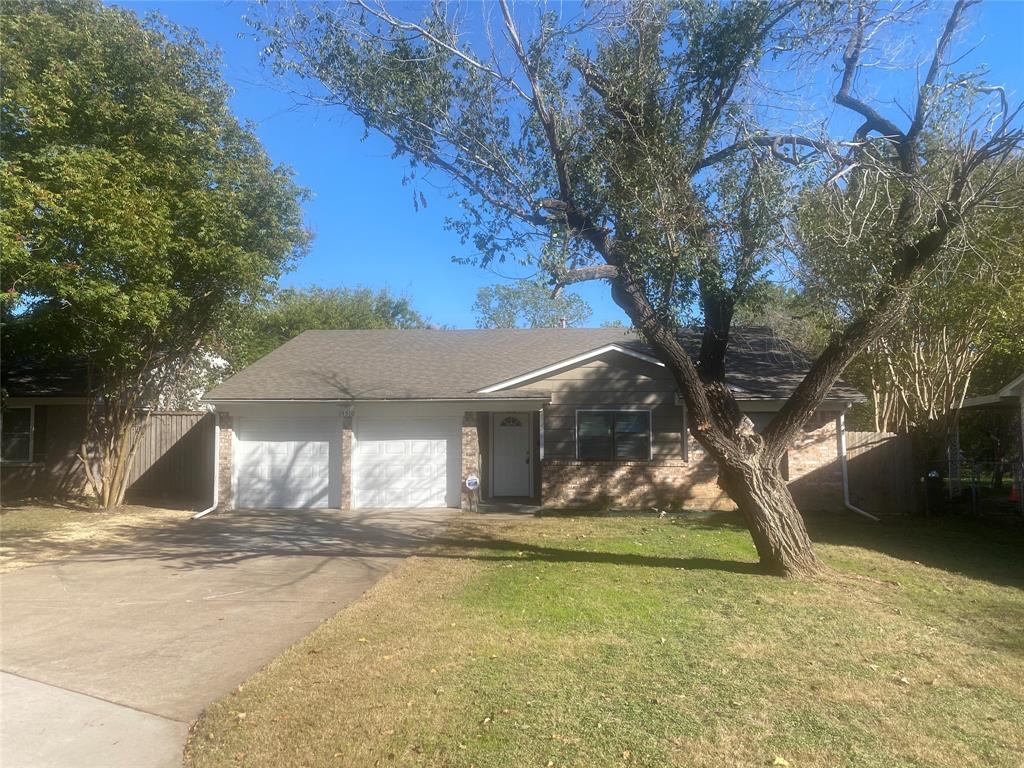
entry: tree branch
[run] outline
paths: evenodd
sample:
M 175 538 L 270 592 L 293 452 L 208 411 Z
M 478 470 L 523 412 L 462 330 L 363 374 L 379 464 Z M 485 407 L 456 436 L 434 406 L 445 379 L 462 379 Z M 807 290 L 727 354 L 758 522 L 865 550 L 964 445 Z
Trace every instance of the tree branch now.
M 840 88 L 833 99 L 836 103 L 860 114 L 866 120 L 857 133 L 865 136 L 872 130 L 893 140 L 902 141 L 905 135 L 897 125 L 883 116 L 867 103 L 852 95 L 853 81 L 858 70 L 865 43 L 865 30 L 868 20 L 862 6 L 858 11 L 857 21 L 843 54 L 844 70 Z
M 742 151 L 757 148 L 766 148 L 771 150 L 773 156 L 782 161 L 797 166 L 801 165 L 806 161 L 807 157 L 795 157 L 782 153 L 780 148 L 784 145 L 807 147 L 834 157 L 836 149 L 830 143 L 795 134 L 782 134 L 755 136 L 736 142 L 713 153 L 690 166 L 690 174 L 694 175 L 700 171 L 726 159 Z
M 565 286 L 593 280 L 610 280 L 616 278 L 619 273 L 618 268 L 609 264 L 603 264 L 590 267 L 584 267 L 573 269 L 556 276 L 554 289 L 551 297 L 557 297 Z

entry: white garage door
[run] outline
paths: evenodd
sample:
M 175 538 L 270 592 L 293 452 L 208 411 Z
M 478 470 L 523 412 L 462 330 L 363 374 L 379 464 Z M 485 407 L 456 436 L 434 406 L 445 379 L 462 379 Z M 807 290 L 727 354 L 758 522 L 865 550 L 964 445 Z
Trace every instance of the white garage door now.
M 354 504 L 357 508 L 380 507 L 444 507 L 449 484 L 448 447 L 454 436 L 454 427 L 450 420 L 404 420 L 400 421 L 365 421 L 357 424 L 353 471 L 354 491 Z
M 294 420 L 259 420 L 243 419 L 236 424 L 237 474 L 236 506 L 246 508 L 297 508 L 330 506 L 331 445 L 334 431 L 330 422 Z

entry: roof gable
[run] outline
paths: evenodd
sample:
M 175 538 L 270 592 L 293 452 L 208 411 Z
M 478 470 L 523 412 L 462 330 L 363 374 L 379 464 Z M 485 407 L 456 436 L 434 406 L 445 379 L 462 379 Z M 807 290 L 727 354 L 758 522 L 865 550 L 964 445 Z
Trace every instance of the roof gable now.
M 664 363 L 652 356 L 636 350 L 616 344 L 609 344 L 532 371 L 527 372 L 512 378 L 478 390 L 480 394 L 488 394 L 516 387 L 524 383 L 550 375 L 601 356 L 610 352 L 622 354 L 664 368 Z

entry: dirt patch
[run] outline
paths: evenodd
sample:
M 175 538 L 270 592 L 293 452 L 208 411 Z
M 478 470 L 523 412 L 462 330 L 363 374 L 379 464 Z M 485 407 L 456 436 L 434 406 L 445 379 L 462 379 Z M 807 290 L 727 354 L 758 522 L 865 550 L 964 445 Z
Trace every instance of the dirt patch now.
M 128 505 L 115 511 L 96 510 L 82 507 L 38 505 L 4 509 L 0 515 L 0 573 L 70 557 L 98 544 L 128 541 L 138 529 L 187 519 L 195 512 L 187 510 Z

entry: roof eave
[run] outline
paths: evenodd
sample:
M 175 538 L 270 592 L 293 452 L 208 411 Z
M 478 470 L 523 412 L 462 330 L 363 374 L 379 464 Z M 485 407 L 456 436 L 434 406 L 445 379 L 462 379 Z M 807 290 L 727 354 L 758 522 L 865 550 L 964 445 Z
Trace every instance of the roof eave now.
M 515 395 L 492 397 L 478 397 L 475 392 L 465 396 L 437 397 L 356 398 L 241 398 L 219 397 L 203 397 L 200 402 L 214 405 L 221 404 L 271 404 L 275 403 L 328 404 L 379 403 L 386 402 L 482 402 L 511 401 L 529 403 L 547 404 L 551 399 L 550 395 Z

